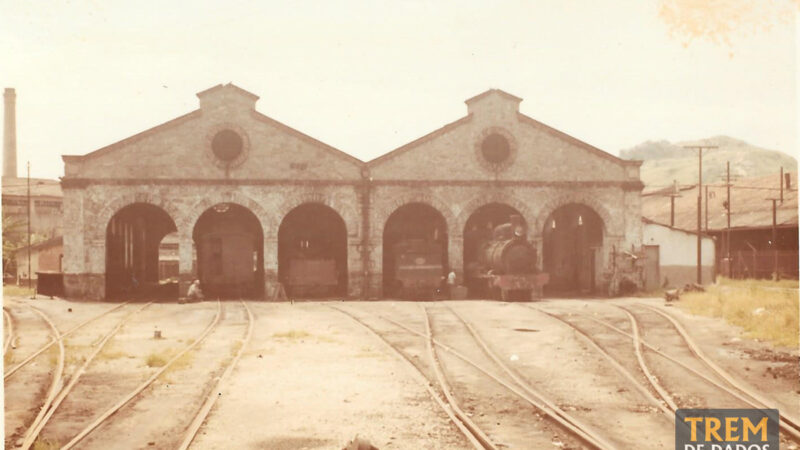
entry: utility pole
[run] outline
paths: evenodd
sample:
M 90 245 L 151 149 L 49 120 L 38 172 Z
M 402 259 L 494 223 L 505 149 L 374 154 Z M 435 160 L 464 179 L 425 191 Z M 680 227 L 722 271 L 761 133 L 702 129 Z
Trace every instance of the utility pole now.
M 679 189 L 678 185 L 677 180 L 673 180 L 673 189 L 670 195 L 670 202 L 671 206 L 670 213 L 670 227 L 674 227 L 675 211 L 675 198 L 679 196 Z
M 702 235 L 701 222 L 702 200 L 702 155 L 703 149 L 715 149 L 719 146 L 703 145 L 690 145 L 683 148 L 698 150 L 698 183 L 697 206 L 697 268 L 696 266 L 697 283 L 702 285 Z
M 772 235 L 771 244 L 773 252 L 773 280 L 778 281 L 780 278 L 778 268 L 778 256 L 777 233 L 777 226 L 776 214 L 777 204 L 778 198 L 770 198 L 772 205 Z
M 28 287 L 30 290 L 32 277 L 31 270 L 31 204 L 30 181 L 30 163 L 28 160 L 27 165 L 27 253 Z
M 727 192 L 726 209 L 727 223 L 726 236 L 726 256 L 728 263 L 728 277 L 731 278 L 732 276 L 731 245 L 730 241 L 731 237 L 731 201 L 730 190 L 731 186 L 730 181 L 730 162 L 727 160 L 726 167 L 726 188 Z
M 705 229 L 707 233 L 708 231 L 708 210 L 709 196 L 708 185 L 706 185 L 705 188 L 705 219 Z
M 782 166 L 781 165 L 780 172 L 780 178 L 779 182 L 780 188 L 780 201 L 782 205 L 784 201 L 784 171 Z

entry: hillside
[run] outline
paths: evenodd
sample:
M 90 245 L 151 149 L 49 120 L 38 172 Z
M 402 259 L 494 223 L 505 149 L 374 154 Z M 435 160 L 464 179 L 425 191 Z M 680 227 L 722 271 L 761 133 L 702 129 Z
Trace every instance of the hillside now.
M 724 181 L 726 161 L 730 161 L 732 179 L 757 177 L 777 173 L 782 165 L 785 171 L 797 172 L 797 161 L 794 157 L 779 151 L 764 149 L 728 136 L 717 136 L 696 141 L 672 142 L 663 140 L 659 141 L 648 141 L 631 148 L 620 151 L 620 156 L 625 159 L 639 159 L 644 161 L 641 170 L 641 177 L 648 191 L 671 185 L 674 179 L 680 184 L 693 184 L 697 182 L 697 151 L 683 148 L 684 145 L 717 145 L 718 149 L 703 150 L 703 181 L 714 183 Z

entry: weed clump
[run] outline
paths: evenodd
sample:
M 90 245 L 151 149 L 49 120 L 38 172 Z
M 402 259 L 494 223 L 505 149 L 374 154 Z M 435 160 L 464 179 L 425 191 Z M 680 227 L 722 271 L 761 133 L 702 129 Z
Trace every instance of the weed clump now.
M 778 282 L 763 280 L 733 280 L 720 278 L 716 284 L 707 287 L 705 292 L 690 292 L 682 295 L 679 304 L 682 309 L 693 314 L 724 318 L 728 322 L 742 328 L 747 337 L 769 341 L 778 346 L 788 346 L 796 348 L 800 343 L 800 328 L 799 311 L 800 301 L 797 290 L 798 280 L 786 280 Z

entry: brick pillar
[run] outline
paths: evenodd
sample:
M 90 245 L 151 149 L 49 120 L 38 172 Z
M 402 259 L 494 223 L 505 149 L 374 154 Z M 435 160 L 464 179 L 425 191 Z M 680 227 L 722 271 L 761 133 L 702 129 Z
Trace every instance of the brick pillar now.
M 264 256 L 264 295 L 266 300 L 270 300 L 273 296 L 278 282 L 278 240 L 277 236 L 266 236 L 264 240 L 264 248 L 263 252 Z
M 459 234 L 448 235 L 448 264 L 450 269 L 456 272 L 456 284 L 463 285 L 464 281 L 463 240 L 463 235 Z
M 184 232 L 179 235 L 178 249 L 179 261 L 179 296 L 182 297 L 186 296 L 189 286 L 197 276 L 196 269 L 194 262 L 195 255 L 194 248 L 194 242 L 191 233 Z

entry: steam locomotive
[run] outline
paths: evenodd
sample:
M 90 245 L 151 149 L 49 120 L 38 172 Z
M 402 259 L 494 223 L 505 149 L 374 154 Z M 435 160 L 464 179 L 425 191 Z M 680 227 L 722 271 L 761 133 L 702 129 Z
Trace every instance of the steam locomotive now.
M 445 270 L 441 243 L 434 240 L 424 239 L 404 239 L 394 244 L 392 248 L 394 271 L 393 278 L 390 288 L 393 294 L 403 298 L 422 299 L 434 297 L 440 287 Z
M 528 300 L 532 298 L 541 296 L 542 287 L 549 281 L 549 275 L 545 273 L 540 273 L 536 265 L 537 255 L 535 246 L 526 239 L 526 230 L 521 217 L 517 215 L 512 215 L 509 222 L 498 226 L 494 228 L 491 238 L 479 243 L 478 257 L 476 263 L 467 268 L 467 274 L 470 278 L 481 280 L 493 297 L 498 298 L 504 301 L 511 299 Z

